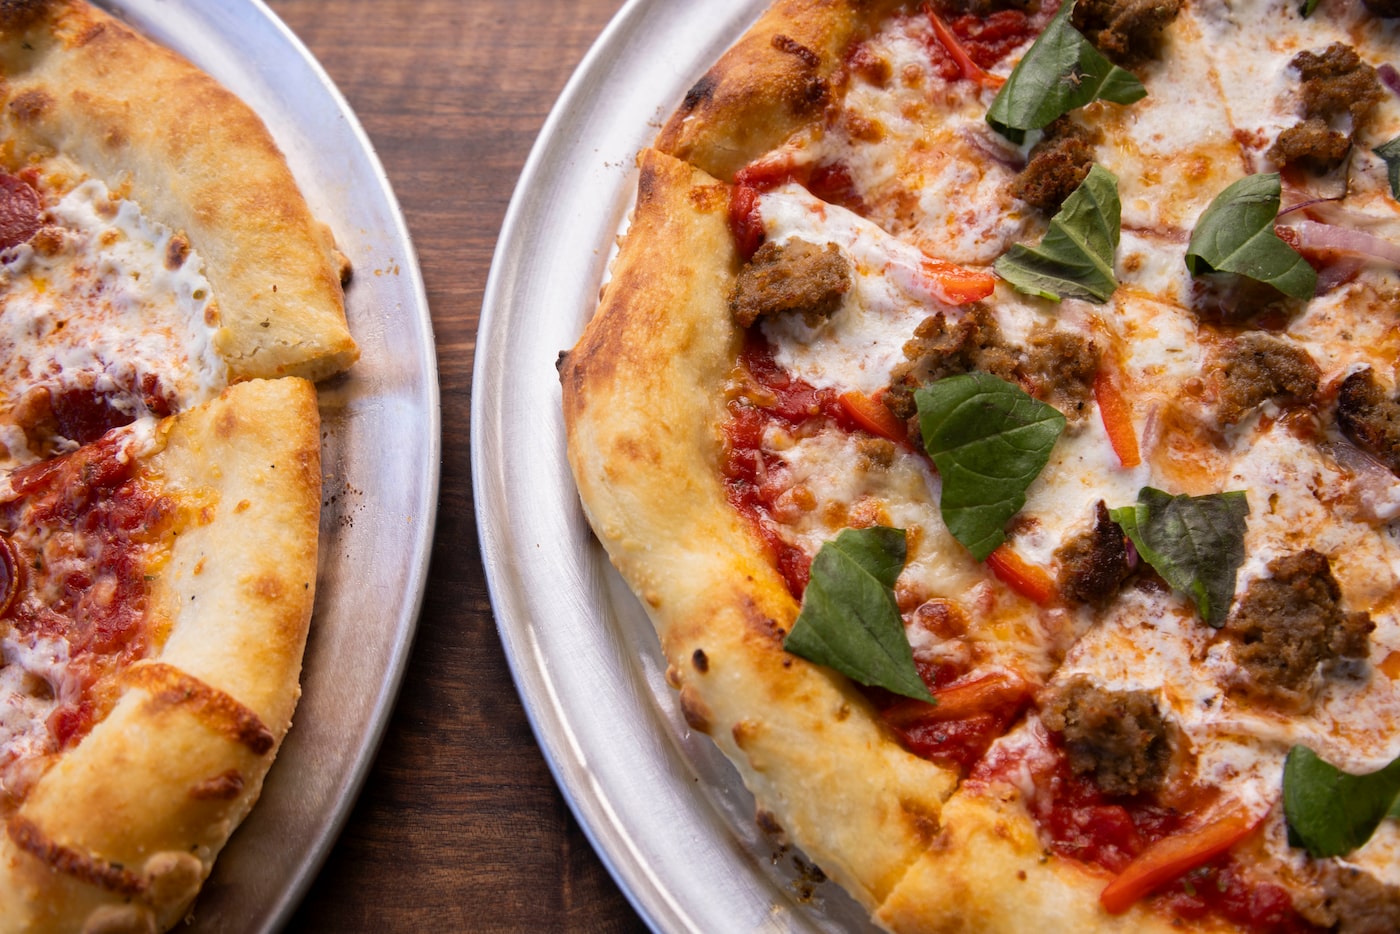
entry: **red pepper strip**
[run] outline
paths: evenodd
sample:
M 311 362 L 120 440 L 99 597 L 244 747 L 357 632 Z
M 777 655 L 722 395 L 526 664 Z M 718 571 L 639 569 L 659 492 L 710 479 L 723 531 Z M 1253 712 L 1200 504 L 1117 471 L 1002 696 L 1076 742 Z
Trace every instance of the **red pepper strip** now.
M 742 258 L 747 261 L 751 258 L 765 239 L 766 232 L 759 209 L 759 192 L 756 188 L 742 184 L 736 184 L 731 189 L 728 210 L 728 220 L 735 242 L 736 247 Z
M 1146 848 L 1101 892 L 1100 903 L 1108 913 L 1116 915 L 1125 912 L 1141 898 L 1233 847 L 1255 829 L 1261 819 L 1252 818 L 1246 811 L 1238 810 L 1227 814 L 1195 830 L 1177 834 L 1160 839 Z
M 973 270 L 942 260 L 926 258 L 921 265 L 922 273 L 937 284 L 942 293 L 943 300 L 949 304 L 959 305 L 985 298 L 995 290 L 996 278 L 992 273 Z
M 953 32 L 938 15 L 930 4 L 924 4 L 924 10 L 929 17 L 937 38 L 959 67 L 964 78 L 975 81 L 987 88 L 1000 89 L 1007 79 L 989 73 L 974 61 Z
M 839 395 L 839 401 L 846 414 L 862 429 L 872 434 L 898 443 L 907 440 L 907 432 L 905 423 L 898 419 L 881 401 L 882 392 L 870 397 L 858 390 L 852 390 Z
M 1141 462 L 1139 449 L 1132 418 L 1132 410 L 1119 388 L 1116 378 L 1108 367 L 1100 367 L 1095 376 L 1093 390 L 1103 423 L 1111 445 L 1123 468 L 1137 467 Z
M 1017 675 L 1006 672 L 997 672 L 964 684 L 958 684 L 932 692 L 937 702 L 934 706 L 914 699 L 902 700 L 883 711 L 883 717 L 891 725 L 897 728 L 911 727 L 923 722 L 961 719 L 998 709 L 1004 705 L 1018 705 L 1031 695 L 1031 686 Z
M 996 548 L 986 559 L 986 564 L 995 576 L 1018 593 L 1038 604 L 1044 605 L 1056 596 L 1057 590 L 1054 581 L 1044 569 L 1026 561 L 1005 542 Z

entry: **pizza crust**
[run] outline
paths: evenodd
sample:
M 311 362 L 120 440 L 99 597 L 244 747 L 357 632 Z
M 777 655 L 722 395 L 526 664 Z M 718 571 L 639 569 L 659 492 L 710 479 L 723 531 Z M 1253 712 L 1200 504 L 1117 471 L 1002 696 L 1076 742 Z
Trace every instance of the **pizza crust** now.
M 220 849 L 252 805 L 290 723 L 314 594 L 320 497 L 319 424 L 314 387 L 301 379 L 239 383 L 211 402 L 166 422 L 163 449 L 143 461 L 142 473 L 190 512 L 149 597 L 153 612 L 170 620 L 170 634 L 158 657 L 139 662 L 124 674 L 125 692 L 111 713 L 39 779 L 0 837 L 0 930 L 164 930 L 183 918 Z
M 683 103 L 665 124 L 654 146 L 723 180 L 730 181 L 737 170 L 785 141 L 796 130 L 820 116 L 831 94 L 831 81 L 841 66 L 846 48 L 873 23 L 902 5 L 894 0 L 777 0 L 736 44 L 688 91 Z
M 728 189 L 709 176 L 662 153 L 643 152 L 636 212 L 597 313 L 579 344 L 560 361 L 569 455 L 588 517 L 616 567 L 641 599 L 657 629 L 687 723 L 709 734 L 734 763 L 757 800 L 763 827 L 784 830 L 825 872 L 873 910 L 938 831 L 940 804 L 953 790 L 956 774 L 906 752 L 882 726 L 868 702 L 842 677 L 782 651 L 782 639 L 799 610 L 751 530 L 728 503 L 720 475 L 722 400 L 717 393 L 732 367 L 743 337 L 727 311 L 727 293 L 740 265 L 727 224 Z
M 240 100 L 199 69 L 81 0 L 22 0 L 0 8 L 0 160 L 12 170 L 55 155 L 65 156 L 139 204 L 147 215 L 186 235 L 203 260 L 222 318 L 213 342 L 234 380 L 295 375 L 317 380 L 349 367 L 359 355 L 345 322 L 341 280 L 349 269 L 328 228 L 312 216 L 283 157 L 261 120 Z

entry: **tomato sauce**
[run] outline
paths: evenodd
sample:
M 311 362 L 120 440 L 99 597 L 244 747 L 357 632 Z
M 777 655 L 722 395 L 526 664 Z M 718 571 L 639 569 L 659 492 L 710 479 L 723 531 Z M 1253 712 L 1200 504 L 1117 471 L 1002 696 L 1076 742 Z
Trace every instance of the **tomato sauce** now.
M 970 782 L 1004 781 L 1023 764 L 1030 764 L 1035 793 L 1028 808 L 1049 851 L 1118 874 L 1147 847 L 1164 838 L 1189 829 L 1191 815 L 1159 803 L 1152 795 L 1110 796 L 1101 791 L 1089 776 L 1073 774 L 1064 751 L 1053 744 L 1025 761 L 1016 756 L 993 756 L 979 764 L 970 775 Z M 1147 904 L 1161 913 L 1188 922 L 1221 917 L 1243 929 L 1264 934 L 1299 934 L 1322 931 L 1295 912 L 1290 894 L 1280 886 L 1253 877 L 1236 859 L 1225 853 L 1188 872 L 1146 898 Z
M 8 538 L 17 569 L 17 592 L 2 617 L 18 634 L 43 636 L 67 642 L 70 662 L 49 727 L 60 749 L 72 744 L 89 730 L 108 702 L 102 680 L 155 648 L 146 613 L 150 583 L 147 577 L 152 546 L 167 537 L 174 523 L 175 503 L 159 494 L 137 475 L 134 459 L 124 455 L 125 438 L 110 436 L 57 459 L 16 470 L 9 479 L 18 499 L 0 508 L 0 531 Z

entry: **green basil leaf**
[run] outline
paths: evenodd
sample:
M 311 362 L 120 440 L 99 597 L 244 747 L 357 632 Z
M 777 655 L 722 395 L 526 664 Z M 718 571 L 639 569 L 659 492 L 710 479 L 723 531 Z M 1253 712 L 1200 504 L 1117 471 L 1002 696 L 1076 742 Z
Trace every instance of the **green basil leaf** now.
M 1058 117 L 1100 98 L 1125 105 L 1146 97 L 1146 88 L 1131 73 L 1112 64 L 1069 22 L 1074 2 L 1065 2 L 1014 69 L 992 103 L 986 117 L 991 126 L 1013 143 L 1023 143 L 1027 131 L 1045 127 Z
M 1300 12 L 1303 18 L 1307 18 L 1315 11 L 1321 0 L 1305 0 Z
M 1400 201 L 1400 135 L 1375 148 L 1373 152 L 1384 160 L 1387 166 L 1389 185 L 1393 197 Z
M 944 378 L 914 392 L 925 448 L 940 472 L 942 484 L 940 510 L 950 532 L 981 562 L 1005 539 L 1004 525 L 1025 503 L 1025 491 L 1045 466 L 1054 445 L 1065 425 L 1065 417 L 1051 406 L 1034 399 L 1017 387 L 987 373 L 971 373 Z
M 1250 175 L 1230 185 L 1216 197 L 1203 213 L 1192 232 L 1185 261 L 1193 276 L 1215 272 L 1235 273 L 1271 285 L 1283 293 L 1299 299 L 1310 299 L 1316 290 L 1317 276 L 1313 267 L 1274 232 L 1274 224 L 1280 204 L 1281 186 L 1279 173 Z
M 905 531 L 883 527 L 874 527 L 860 530 L 846 529 L 824 544 L 813 561 L 799 616 L 784 642 L 784 649 L 818 664 L 830 667 L 865 685 L 878 686 L 901 695 L 925 701 L 934 701 L 917 671 L 893 591 L 894 584 L 906 561 Z
M 1400 819 L 1400 793 L 1398 793 L 1396 798 L 1392 803 L 1386 814 L 1387 817 L 1393 819 Z
M 1244 537 L 1249 506 L 1244 492 L 1236 491 L 1193 497 L 1185 494 L 1174 496 L 1150 487 L 1141 488 L 1136 505 L 1110 510 L 1110 517 L 1126 532 L 1139 553 L 1173 588 L 1190 596 L 1205 622 L 1217 628 L 1224 624 L 1234 592 L 1237 571 L 1244 559 Z
M 1295 745 L 1287 755 L 1283 777 L 1283 800 L 1290 844 L 1305 847 L 1313 857 L 1343 856 L 1365 844 L 1381 821 L 1393 807 L 1400 790 L 1400 758 L 1378 771 L 1363 775 L 1354 775 L 1338 770 L 1305 746 Z
M 1066 296 L 1105 303 L 1117 287 L 1114 271 L 1114 259 L 1121 233 L 1121 205 L 1115 175 L 1096 164 L 1051 220 L 1049 229 L 1038 248 L 1030 248 L 1017 244 L 997 260 L 994 267 L 998 274 L 1020 291 L 1057 301 Z

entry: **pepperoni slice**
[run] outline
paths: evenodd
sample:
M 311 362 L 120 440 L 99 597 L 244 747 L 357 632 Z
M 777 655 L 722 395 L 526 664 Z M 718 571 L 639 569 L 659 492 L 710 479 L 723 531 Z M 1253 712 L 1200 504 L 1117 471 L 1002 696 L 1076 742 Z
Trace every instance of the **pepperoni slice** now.
M 0 173 L 0 249 L 8 249 L 28 241 L 42 226 L 41 216 L 42 207 L 38 192 L 16 176 Z
M 7 537 L 0 533 L 0 618 L 8 611 L 13 602 L 18 590 L 18 563 L 13 548 Z

